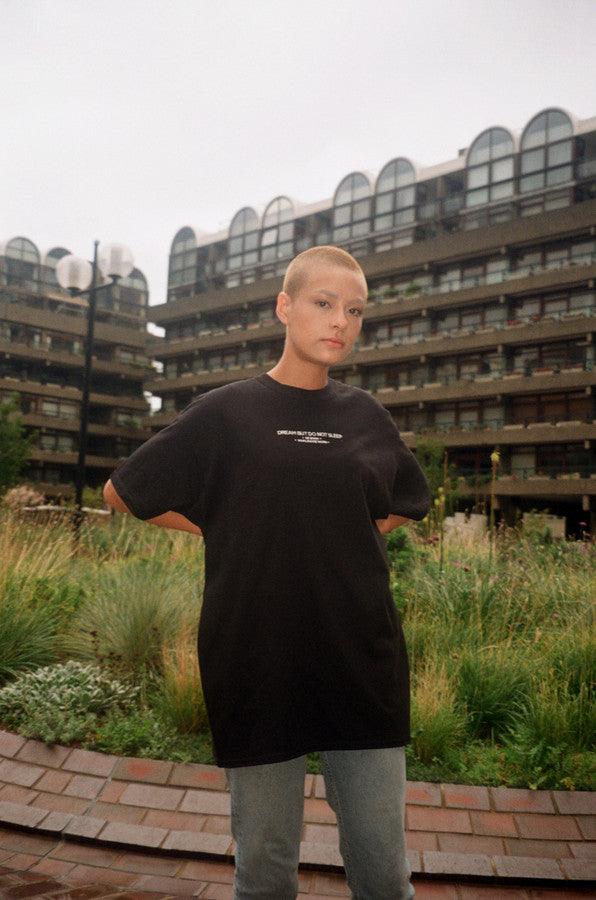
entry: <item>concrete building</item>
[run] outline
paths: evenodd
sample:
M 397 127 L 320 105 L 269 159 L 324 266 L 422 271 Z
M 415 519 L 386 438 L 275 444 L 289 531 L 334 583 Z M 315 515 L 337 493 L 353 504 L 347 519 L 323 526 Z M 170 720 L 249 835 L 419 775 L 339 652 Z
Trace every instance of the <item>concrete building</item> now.
M 55 275 L 55 265 L 69 250 L 56 246 L 43 255 L 27 237 L 16 237 L 0 244 L 0 400 L 16 394 L 26 426 L 35 434 L 29 465 L 23 477 L 48 496 L 73 495 L 78 448 L 78 436 L 86 327 L 87 299 L 72 297 L 59 287 Z M 149 435 L 144 421 L 150 407 L 143 393 L 143 382 L 149 375 L 150 365 L 146 353 L 147 284 L 142 273 L 135 268 L 130 276 L 98 293 L 97 304 L 87 449 L 87 483 L 91 486 L 102 484 L 121 458 L 130 454 Z
M 342 178 L 331 196 L 308 206 L 279 195 L 261 211 L 247 206 L 235 213 L 228 229 L 210 235 L 186 225 L 176 233 L 170 251 L 167 302 L 149 308 L 150 319 L 165 330 L 165 338 L 148 337 L 148 354 L 163 362 L 163 373 L 146 381 L 145 387 L 162 400 L 162 409 L 150 418 L 153 431 L 166 425 L 193 397 L 218 385 L 269 370 L 281 355 L 285 330 L 273 312 L 286 265 L 295 253 L 317 244 L 341 244 L 359 259 L 371 289 L 359 341 L 348 359 L 330 371 L 332 377 L 369 389 L 391 412 L 406 443 L 415 451 L 417 439 L 432 436 L 443 442 L 460 478 L 460 510 L 486 511 L 491 450 L 500 448 L 501 461 L 496 500 L 506 521 L 535 508 L 567 517 L 568 533 L 581 532 L 581 521 L 594 522 L 594 421 L 594 334 L 596 321 L 596 117 L 581 121 L 563 109 L 540 110 L 519 132 L 500 125 L 486 128 L 452 159 L 424 169 L 402 156 L 388 161 L 378 173 L 354 171 Z

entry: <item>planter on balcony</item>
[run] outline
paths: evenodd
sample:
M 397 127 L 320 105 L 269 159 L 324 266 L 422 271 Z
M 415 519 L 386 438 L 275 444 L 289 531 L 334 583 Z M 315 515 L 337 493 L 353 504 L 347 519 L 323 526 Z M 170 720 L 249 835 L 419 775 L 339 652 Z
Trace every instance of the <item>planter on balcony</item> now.
M 562 420 L 555 423 L 557 427 L 572 426 L 577 426 L 582 424 L 580 420 Z
M 416 389 L 418 385 L 412 384 L 407 384 L 403 385 L 400 385 L 398 388 L 399 391 L 412 390 Z
M 522 423 L 510 423 L 506 424 L 503 424 L 501 427 L 505 430 L 512 430 L 521 429 L 524 427 Z
M 533 368 L 531 375 L 547 375 L 554 374 L 554 369 L 550 367 L 542 367 L 538 368 Z

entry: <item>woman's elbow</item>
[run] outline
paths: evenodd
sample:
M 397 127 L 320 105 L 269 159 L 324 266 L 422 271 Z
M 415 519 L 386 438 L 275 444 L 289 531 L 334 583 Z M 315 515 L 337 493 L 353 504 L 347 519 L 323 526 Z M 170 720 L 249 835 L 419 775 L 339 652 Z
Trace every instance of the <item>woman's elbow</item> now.
M 103 488 L 103 499 L 107 506 L 112 508 L 115 510 L 123 512 L 130 512 L 130 511 L 124 502 L 117 493 L 110 479 L 108 479 Z

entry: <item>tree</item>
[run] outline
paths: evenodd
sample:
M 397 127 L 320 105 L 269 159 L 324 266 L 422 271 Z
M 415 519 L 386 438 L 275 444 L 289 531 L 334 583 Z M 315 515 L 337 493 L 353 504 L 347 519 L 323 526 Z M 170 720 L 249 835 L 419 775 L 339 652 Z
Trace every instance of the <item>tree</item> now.
M 18 395 L 14 394 L 9 400 L 0 401 L 0 496 L 17 483 L 20 475 L 26 465 L 30 448 L 31 436 L 28 436 L 22 423 L 18 401 Z

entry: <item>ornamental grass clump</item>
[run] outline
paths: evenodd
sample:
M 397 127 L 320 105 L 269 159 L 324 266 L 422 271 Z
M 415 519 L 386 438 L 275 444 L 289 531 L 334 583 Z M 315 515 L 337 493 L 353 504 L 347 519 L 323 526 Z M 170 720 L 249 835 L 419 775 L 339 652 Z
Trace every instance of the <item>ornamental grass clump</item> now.
M 58 742 L 65 743 L 81 739 L 94 729 L 99 719 L 115 711 L 129 711 L 138 700 L 139 688 L 133 684 L 114 679 L 95 665 L 87 665 L 71 660 L 66 663 L 43 667 L 23 674 L 0 690 L 0 720 L 4 726 L 18 730 L 25 737 L 33 737 L 51 743 Z

